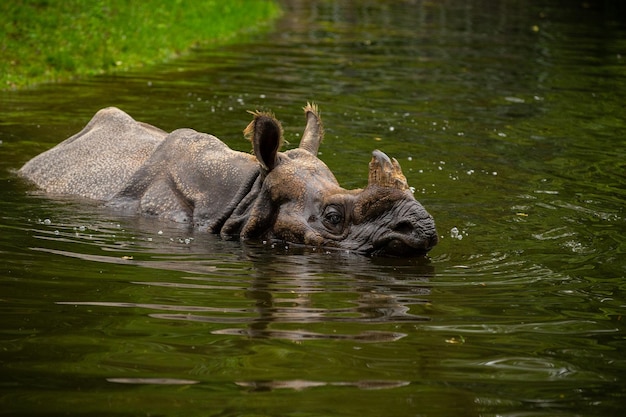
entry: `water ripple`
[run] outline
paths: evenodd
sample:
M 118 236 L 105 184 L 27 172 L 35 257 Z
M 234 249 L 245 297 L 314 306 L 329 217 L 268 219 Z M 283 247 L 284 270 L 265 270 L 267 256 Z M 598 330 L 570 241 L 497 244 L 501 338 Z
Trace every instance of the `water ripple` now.
M 328 386 L 345 387 L 354 387 L 365 390 L 373 390 L 397 388 L 409 385 L 411 381 L 377 380 L 361 380 L 353 382 L 328 382 L 304 380 L 277 380 L 273 381 L 239 381 L 235 384 L 244 387 L 252 391 L 263 391 L 281 389 L 290 389 L 298 391 L 306 389 Z
M 490 324 L 470 324 L 448 325 L 424 325 L 421 327 L 431 330 L 440 331 L 449 333 L 470 334 L 504 334 L 527 333 L 534 333 L 554 335 L 578 335 L 582 336 L 586 335 L 590 336 L 596 334 L 613 334 L 621 332 L 618 327 L 607 327 L 595 321 L 573 320 L 566 320 L 564 321 L 554 321 L 543 323 L 508 324 L 504 325 Z
M 109 382 L 121 384 L 144 385 L 191 385 L 200 383 L 200 381 L 192 380 L 169 378 L 105 378 Z

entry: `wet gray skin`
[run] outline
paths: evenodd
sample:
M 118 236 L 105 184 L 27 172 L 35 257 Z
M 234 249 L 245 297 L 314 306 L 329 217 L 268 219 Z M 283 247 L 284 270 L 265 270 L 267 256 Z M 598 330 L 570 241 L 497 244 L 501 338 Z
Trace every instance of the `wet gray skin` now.
M 409 257 L 423 255 L 436 245 L 438 238 L 433 218 L 413 196 L 398 162 L 378 150 L 374 151 L 370 162 L 368 184 L 364 189 L 348 190 L 341 187 L 330 170 L 316 155 L 323 136 L 323 127 L 317 106 L 309 104 L 304 109 L 307 122 L 299 147 L 285 152 L 278 152 L 283 142 L 282 126 L 271 113 L 253 112 L 253 120 L 243 131 L 253 144 L 254 154 L 234 151 L 216 137 L 189 129 L 179 129 L 169 133 L 147 124 L 136 121 L 119 109 L 107 108 L 99 111 L 82 131 L 32 159 L 19 170 L 20 174 L 48 193 L 77 195 L 106 202 L 108 206 L 179 222 L 185 222 L 228 238 L 275 240 L 311 246 L 343 249 L 365 254 Z

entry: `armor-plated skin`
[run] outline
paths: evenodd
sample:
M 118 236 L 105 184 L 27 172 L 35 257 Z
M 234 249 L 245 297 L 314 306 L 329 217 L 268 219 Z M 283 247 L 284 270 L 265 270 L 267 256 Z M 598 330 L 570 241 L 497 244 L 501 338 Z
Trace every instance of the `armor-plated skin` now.
M 271 113 L 253 112 L 253 120 L 243 132 L 251 141 L 255 154 L 234 151 L 214 136 L 189 129 L 178 129 L 169 134 L 153 126 L 136 121 L 119 109 L 107 108 L 99 111 L 82 131 L 26 163 L 18 172 L 48 193 L 77 195 L 103 201 L 109 206 L 180 222 L 186 222 L 228 238 L 275 240 L 320 247 L 338 248 L 370 255 L 410 256 L 423 255 L 435 245 L 438 239 L 433 218 L 412 195 L 398 162 L 375 150 L 370 164 L 369 183 L 364 189 L 346 190 L 339 185 L 331 171 L 316 155 L 323 136 L 323 129 L 317 106 L 309 104 L 304 108 L 307 122 L 299 147 L 285 152 L 279 152 L 282 142 L 282 126 Z

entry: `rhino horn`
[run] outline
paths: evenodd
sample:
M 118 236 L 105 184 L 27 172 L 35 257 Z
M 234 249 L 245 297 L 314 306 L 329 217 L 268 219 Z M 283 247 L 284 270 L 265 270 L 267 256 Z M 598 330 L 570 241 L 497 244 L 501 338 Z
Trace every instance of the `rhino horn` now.
M 324 132 L 319 110 L 317 105 L 313 103 L 308 103 L 303 109 L 306 116 L 307 122 L 299 147 L 304 149 L 314 155 L 317 155 L 319 147 L 322 141 L 324 134 Z
M 406 178 L 402 172 L 400 165 L 395 158 L 390 159 L 386 154 L 376 149 L 372 154 L 372 159 L 369 164 L 369 176 L 368 187 L 375 186 L 396 188 L 403 191 L 409 189 L 409 188 Z

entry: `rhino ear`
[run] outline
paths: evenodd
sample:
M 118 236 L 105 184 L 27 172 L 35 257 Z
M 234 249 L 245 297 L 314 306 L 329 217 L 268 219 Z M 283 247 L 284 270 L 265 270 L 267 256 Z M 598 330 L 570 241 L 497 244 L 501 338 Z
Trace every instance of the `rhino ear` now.
M 316 156 L 320 145 L 323 139 L 324 132 L 319 110 L 317 105 L 313 103 L 307 103 L 303 110 L 304 110 L 307 122 L 299 147 L 304 149 Z
M 372 159 L 369 165 L 369 176 L 368 187 L 373 186 L 389 187 L 398 189 L 404 191 L 410 188 L 398 162 L 395 158 L 391 159 L 384 153 L 378 150 L 375 150 L 372 155 Z
M 283 130 L 279 121 L 270 113 L 256 111 L 250 113 L 254 116 L 253 119 L 244 131 L 244 135 L 252 142 L 255 156 L 265 171 L 271 171 L 276 164 L 278 151 L 282 145 L 283 139 Z

